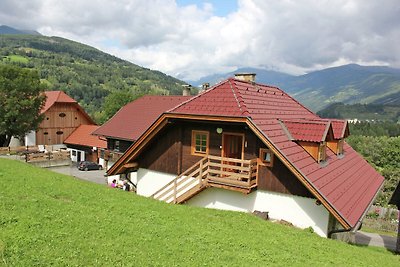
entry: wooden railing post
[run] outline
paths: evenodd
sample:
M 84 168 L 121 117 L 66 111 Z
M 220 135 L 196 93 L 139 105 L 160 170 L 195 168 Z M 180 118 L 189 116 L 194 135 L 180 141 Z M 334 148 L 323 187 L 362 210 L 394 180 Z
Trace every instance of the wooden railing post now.
M 199 169 L 200 167 L 199 174 L 199 184 L 201 187 L 202 183 L 203 169 L 203 161 L 204 160 L 200 161 L 200 165 Z
M 175 205 L 177 201 L 177 179 L 174 179 L 174 195 L 173 193 L 174 197 L 174 201 L 173 201 Z
M 252 184 L 252 164 L 250 161 L 248 168 L 249 166 L 249 172 L 248 181 L 248 185 L 251 186 Z

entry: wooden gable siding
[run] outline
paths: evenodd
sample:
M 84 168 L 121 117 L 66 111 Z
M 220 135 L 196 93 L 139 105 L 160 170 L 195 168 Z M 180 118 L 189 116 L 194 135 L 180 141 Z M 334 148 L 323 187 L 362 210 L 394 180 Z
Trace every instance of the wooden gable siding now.
M 67 137 L 79 126 L 82 124 L 92 124 L 79 108 L 78 104 L 74 103 L 55 103 L 51 108 L 44 113 L 44 118 L 36 132 L 36 143 L 39 145 L 43 145 L 62 144 Z
M 312 198 L 314 198 L 307 188 L 288 170 L 280 160 L 275 157 L 273 167 L 271 168 L 263 166 L 259 166 L 258 170 L 259 180 L 258 189 L 262 190 L 266 190 L 276 192 L 301 196 Z
M 191 146 L 192 130 L 205 131 L 209 131 L 209 155 L 221 156 L 222 136 L 215 131 L 219 127 L 223 128 L 223 132 L 236 133 L 244 133 L 245 141 L 244 154 L 244 159 L 250 160 L 259 157 L 259 148 L 266 148 L 260 139 L 250 130 L 242 124 L 222 124 L 217 122 L 195 123 L 186 121 L 171 123 L 165 127 L 151 143 L 147 146 L 138 159 L 139 167 L 161 172 L 178 175 L 200 160 L 203 157 L 191 154 Z M 273 167 L 259 166 L 259 184 L 258 189 L 288 194 L 291 194 L 308 197 L 312 197 L 311 193 L 307 190 L 304 186 L 287 168 L 281 161 L 275 158 Z
M 313 142 L 299 141 L 298 143 L 316 160 L 318 160 L 318 156 L 319 148 L 320 144 L 315 142 Z

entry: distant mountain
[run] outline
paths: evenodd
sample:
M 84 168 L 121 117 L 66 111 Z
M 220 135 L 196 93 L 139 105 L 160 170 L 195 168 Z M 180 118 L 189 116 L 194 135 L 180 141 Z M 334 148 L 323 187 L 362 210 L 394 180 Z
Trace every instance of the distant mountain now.
M 278 86 L 293 96 L 299 101 L 316 112 L 335 102 L 340 102 L 348 104 L 357 103 L 388 104 L 400 104 L 400 70 L 388 67 L 374 66 L 362 66 L 355 64 L 350 64 L 338 67 L 329 68 L 299 76 L 294 76 L 276 72 L 257 69 L 240 69 L 234 72 L 218 76 L 222 77 L 233 76 L 233 73 L 249 70 L 257 74 L 256 78 L 257 82 Z M 206 81 L 207 77 L 198 81 L 202 82 Z M 214 81 L 210 79 L 211 83 Z
M 186 81 L 190 84 L 194 86 L 200 86 L 204 83 L 209 83 L 212 85 L 224 80 L 229 77 L 233 77 L 235 73 L 255 73 L 257 74 L 256 78 L 258 82 L 268 84 L 270 85 L 279 84 L 285 81 L 288 81 L 296 77 L 292 75 L 280 72 L 262 69 L 256 68 L 240 68 L 235 71 L 223 74 L 216 74 L 204 77 L 198 80 L 194 81 Z
M 42 35 L 38 32 L 33 30 L 21 30 L 13 28 L 9 26 L 3 25 L 1 25 L 0 28 L 0 34 L 18 34 L 35 35 Z
M 182 94 L 182 86 L 184 82 L 160 72 L 144 68 L 101 51 L 89 46 L 62 38 L 31 35 L 1 35 L 0 40 L 0 64 L 11 64 L 26 68 L 38 70 L 42 83 L 46 85 L 49 90 L 62 90 L 75 99 L 99 122 L 104 120 L 102 112 L 105 98 L 112 93 L 124 92 L 136 97 L 145 94 L 173 94 L 178 95 Z

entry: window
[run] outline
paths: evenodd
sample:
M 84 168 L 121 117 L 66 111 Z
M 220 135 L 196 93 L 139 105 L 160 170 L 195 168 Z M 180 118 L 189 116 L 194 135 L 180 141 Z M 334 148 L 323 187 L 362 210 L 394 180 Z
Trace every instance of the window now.
M 208 131 L 192 131 L 192 148 L 191 150 L 193 155 L 204 155 L 208 154 L 209 133 Z
M 46 135 L 50 134 L 47 132 L 42 133 L 45 135 Z
M 119 140 L 115 140 L 114 149 L 115 151 L 119 151 L 120 149 L 120 141 Z
M 326 143 L 325 141 L 321 143 L 320 142 L 318 153 L 318 162 L 325 161 L 326 159 Z
M 269 167 L 273 165 L 273 154 L 270 149 L 264 148 L 260 148 L 259 153 L 259 157 L 264 165 L 265 166 L 269 166 Z
M 66 117 L 66 114 L 64 113 L 59 113 L 59 117 L 64 118 L 62 117 Z
M 72 150 L 72 156 L 74 156 L 75 158 L 76 154 L 76 150 Z
M 63 131 L 57 131 L 56 134 L 58 135 L 62 135 L 63 133 Z

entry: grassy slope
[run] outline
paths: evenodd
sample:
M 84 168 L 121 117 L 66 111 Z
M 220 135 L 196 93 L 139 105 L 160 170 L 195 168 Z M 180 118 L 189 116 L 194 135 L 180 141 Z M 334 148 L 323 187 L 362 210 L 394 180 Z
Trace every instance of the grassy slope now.
M 14 266 L 56 265 L 85 266 L 91 265 L 106 266 L 130 265 L 134 266 L 203 265 L 224 266 L 275 265 L 290 266 L 294 265 L 385 266 L 399 266 L 400 258 L 383 249 L 359 247 L 321 238 L 311 233 L 264 221 L 248 214 L 204 209 L 185 206 L 174 206 L 140 197 L 129 193 L 86 182 L 14 161 L 0 159 L 0 265 L 4 264 Z

